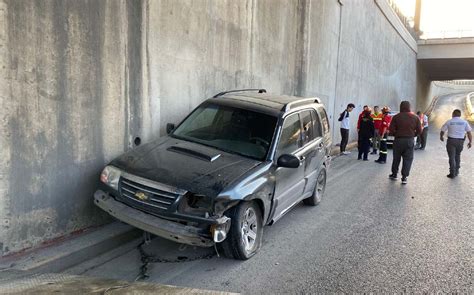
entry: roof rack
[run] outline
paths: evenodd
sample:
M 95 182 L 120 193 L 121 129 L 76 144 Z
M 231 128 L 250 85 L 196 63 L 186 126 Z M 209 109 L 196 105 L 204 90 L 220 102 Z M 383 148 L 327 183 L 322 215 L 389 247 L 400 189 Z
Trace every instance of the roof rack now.
M 224 91 L 219 93 L 213 96 L 213 98 L 216 98 L 220 96 L 224 95 L 228 93 L 239 92 L 254 91 L 258 91 L 258 93 L 265 93 L 267 92 L 266 89 L 236 89 L 238 90 L 234 90 Z
M 302 99 L 287 103 L 282 109 L 282 111 L 286 112 L 290 110 L 293 107 L 305 105 L 311 103 L 321 103 L 319 98 L 314 97 L 312 98 L 306 98 Z

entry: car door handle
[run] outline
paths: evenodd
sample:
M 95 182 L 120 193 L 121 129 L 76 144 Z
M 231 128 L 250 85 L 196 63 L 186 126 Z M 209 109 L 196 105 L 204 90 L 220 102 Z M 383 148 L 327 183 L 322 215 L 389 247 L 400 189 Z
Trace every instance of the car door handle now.
M 307 158 L 305 156 L 301 156 L 299 157 L 301 162 L 305 160 Z

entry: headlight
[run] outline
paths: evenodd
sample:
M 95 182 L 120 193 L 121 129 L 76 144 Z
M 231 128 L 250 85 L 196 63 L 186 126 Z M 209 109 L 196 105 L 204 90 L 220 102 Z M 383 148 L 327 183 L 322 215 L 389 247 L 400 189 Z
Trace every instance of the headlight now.
M 208 217 L 212 211 L 213 199 L 206 196 L 202 195 L 195 194 L 188 192 L 183 197 L 178 207 L 178 211 L 182 213 L 186 213 L 200 216 L 204 217 Z
M 106 166 L 103 170 L 100 177 L 101 182 L 102 182 L 107 185 L 116 190 L 118 190 L 118 185 L 121 174 L 121 170 L 115 167 L 111 166 Z

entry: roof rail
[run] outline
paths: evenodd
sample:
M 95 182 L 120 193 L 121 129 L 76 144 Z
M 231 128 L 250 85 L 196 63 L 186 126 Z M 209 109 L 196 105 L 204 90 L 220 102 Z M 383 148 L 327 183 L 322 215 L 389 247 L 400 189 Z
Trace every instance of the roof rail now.
M 224 91 L 219 93 L 213 96 L 213 98 L 216 98 L 220 96 L 224 95 L 228 93 L 239 92 L 254 91 L 258 91 L 258 93 L 265 93 L 267 92 L 266 89 L 236 89 L 238 90 L 234 90 Z
M 306 98 L 302 99 L 287 103 L 282 109 L 282 111 L 286 112 L 290 110 L 293 107 L 300 106 L 311 103 L 321 103 L 319 98 L 314 97 L 312 98 Z

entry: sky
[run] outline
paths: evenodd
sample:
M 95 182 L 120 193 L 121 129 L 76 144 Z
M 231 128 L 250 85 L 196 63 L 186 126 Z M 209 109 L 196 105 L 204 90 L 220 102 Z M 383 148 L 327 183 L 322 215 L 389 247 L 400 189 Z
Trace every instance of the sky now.
M 444 37 L 453 37 L 474 36 L 474 0 L 422 0 L 422 7 L 420 24 L 420 28 L 424 33 L 424 37 L 422 34 L 422 38 Z M 397 5 L 407 17 L 413 17 L 415 9 L 415 0 L 394 0 Z

